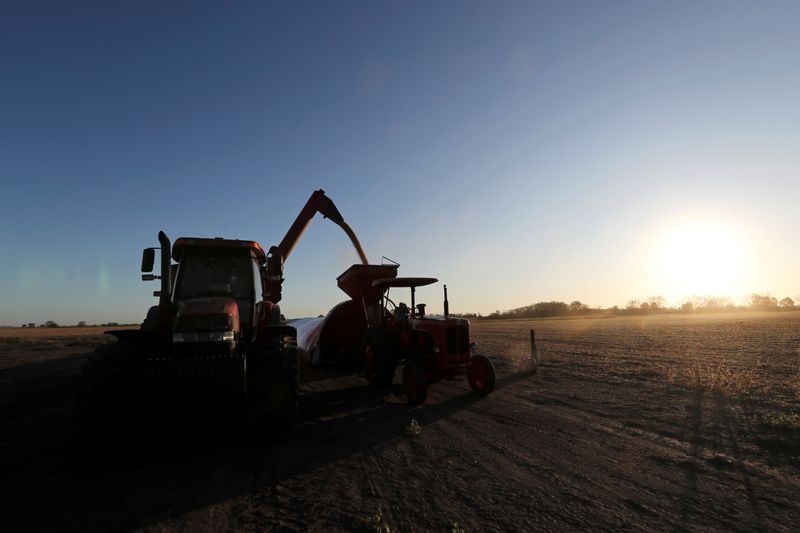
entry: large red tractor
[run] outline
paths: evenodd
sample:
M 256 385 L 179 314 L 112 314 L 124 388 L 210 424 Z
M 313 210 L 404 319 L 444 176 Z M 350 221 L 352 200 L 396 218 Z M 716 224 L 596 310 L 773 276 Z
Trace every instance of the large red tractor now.
M 167 392 L 175 400 L 193 398 L 233 399 L 248 415 L 254 430 L 283 434 L 292 432 L 296 426 L 298 392 L 296 330 L 286 324 L 279 307 L 284 263 L 307 226 L 317 212 L 341 226 L 351 237 L 363 262 L 367 260 L 357 241 L 335 206 L 321 189 L 313 193 L 282 241 L 266 253 L 257 242 L 216 238 L 178 238 L 173 245 L 163 230 L 158 236 L 160 247 L 160 272 L 154 276 L 155 248 L 145 248 L 142 262 L 143 280 L 160 280 L 159 304 L 150 308 L 140 330 L 109 331 L 118 341 L 96 351 L 84 367 L 84 379 L 78 396 L 77 413 L 83 436 L 92 444 L 111 436 L 127 423 L 125 415 L 141 399 Z

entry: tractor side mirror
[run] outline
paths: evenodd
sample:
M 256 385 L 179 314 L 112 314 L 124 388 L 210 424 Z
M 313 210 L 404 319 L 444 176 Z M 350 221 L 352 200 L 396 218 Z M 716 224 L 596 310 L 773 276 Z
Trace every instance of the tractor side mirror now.
M 152 272 L 155 258 L 155 248 L 145 248 L 143 251 L 141 269 L 142 272 Z

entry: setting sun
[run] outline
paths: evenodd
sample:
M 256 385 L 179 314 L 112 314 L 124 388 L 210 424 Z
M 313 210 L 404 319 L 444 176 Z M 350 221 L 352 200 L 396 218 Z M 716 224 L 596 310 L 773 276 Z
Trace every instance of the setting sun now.
M 742 241 L 733 229 L 720 223 L 698 220 L 692 220 L 675 225 L 666 230 L 656 243 L 653 255 L 653 269 L 657 283 L 665 297 L 675 302 L 692 295 L 738 296 L 743 291 L 746 257 Z

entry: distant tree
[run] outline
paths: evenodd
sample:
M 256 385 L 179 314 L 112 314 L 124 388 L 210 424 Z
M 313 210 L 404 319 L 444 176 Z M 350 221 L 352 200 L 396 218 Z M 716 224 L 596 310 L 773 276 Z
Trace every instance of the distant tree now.
M 44 325 L 45 327 L 50 328 L 56 328 L 60 326 L 55 322 L 51 320 L 52 321 L 46 321 Z
M 566 315 L 569 310 L 569 306 L 564 302 L 553 301 L 549 302 L 539 302 L 533 305 L 533 316 L 539 317 L 556 316 Z
M 701 299 L 701 304 L 695 306 L 714 310 L 726 308 L 733 308 L 735 307 L 731 299 L 727 297 L 721 296 L 714 296 L 710 295 Z
M 650 309 L 650 304 L 647 302 L 642 302 L 639 307 L 640 307 L 641 310 L 646 312 L 647 311 Z
M 87 325 L 88 324 L 84 321 L 80 321 L 79 323 L 78 321 L 77 327 L 86 327 Z
M 780 302 L 780 306 L 786 308 L 793 308 L 795 307 L 795 303 L 793 299 L 789 297 L 784 297 Z
M 681 311 L 685 313 L 690 313 L 694 312 L 695 308 L 694 302 L 688 301 L 681 305 Z
M 665 301 L 664 297 L 659 295 L 660 296 L 655 296 L 649 297 L 647 301 L 649 305 L 650 310 L 660 310 L 665 308 Z
M 750 297 L 750 306 L 754 308 L 769 308 L 777 306 L 777 299 L 768 295 L 752 294 Z
M 640 304 L 639 300 L 633 300 L 627 301 L 626 308 L 626 309 L 631 310 L 636 310 L 640 308 Z
M 21 324 L 23 325 L 20 327 L 25 328 L 27 327 L 27 324 Z
M 569 311 L 573 313 L 580 313 L 588 311 L 589 309 L 588 305 L 584 304 L 576 299 L 569 304 Z
M 32 323 L 28 323 L 28 328 L 33 328 L 35 327 L 35 323 L 31 322 Z

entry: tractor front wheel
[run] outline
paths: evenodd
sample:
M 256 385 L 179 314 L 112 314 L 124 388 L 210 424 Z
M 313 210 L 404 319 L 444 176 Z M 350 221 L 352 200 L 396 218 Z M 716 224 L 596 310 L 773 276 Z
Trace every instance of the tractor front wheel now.
M 396 364 L 390 353 L 390 349 L 386 342 L 382 342 L 380 339 L 374 338 L 368 341 L 365 351 L 365 364 L 367 381 L 373 386 L 380 389 L 384 389 L 390 387 L 394 379 Z
M 411 405 L 418 405 L 424 403 L 427 397 L 428 389 L 428 381 L 426 372 L 423 366 L 414 361 L 410 361 L 405 364 L 403 375 L 403 384 L 408 403 Z
M 252 356 L 248 357 L 248 394 L 250 401 L 252 433 L 259 435 L 267 433 L 272 437 L 292 437 L 296 431 L 298 420 L 298 406 L 299 390 L 296 339 L 287 337 L 282 339 L 272 339 L 262 343 Z
M 471 356 L 467 375 L 468 381 L 473 391 L 480 396 L 485 396 L 492 392 L 495 386 L 496 375 L 493 363 L 487 356 L 478 354 Z

